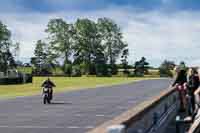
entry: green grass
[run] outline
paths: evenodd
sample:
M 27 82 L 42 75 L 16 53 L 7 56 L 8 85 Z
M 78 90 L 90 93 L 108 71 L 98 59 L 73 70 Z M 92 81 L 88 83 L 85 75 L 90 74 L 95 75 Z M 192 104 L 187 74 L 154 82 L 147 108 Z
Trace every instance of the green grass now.
M 19 67 L 16 69 L 20 72 L 30 74 L 32 73 L 32 68 L 30 67 Z
M 30 74 L 32 73 L 33 69 L 32 67 L 17 67 L 17 69 L 18 71 L 23 73 Z M 56 68 L 51 70 L 53 74 L 63 74 L 63 72 L 61 68 L 60 67 L 56 67 Z
M 124 83 L 128 83 L 134 81 L 145 79 L 148 79 L 146 78 L 135 78 L 117 77 L 111 77 L 113 78 L 105 77 L 52 77 L 51 80 L 57 85 L 55 89 L 55 92 L 59 92 L 77 90 L 87 88 L 95 88 L 99 86 L 106 86 L 120 84 Z M 41 94 L 41 88 L 40 86 L 42 83 L 46 78 L 44 77 L 35 77 L 33 78 L 33 82 L 32 84 L 14 85 L 0 85 L 0 97 L 3 98 L 10 98 L 20 96 L 28 96 L 32 95 Z

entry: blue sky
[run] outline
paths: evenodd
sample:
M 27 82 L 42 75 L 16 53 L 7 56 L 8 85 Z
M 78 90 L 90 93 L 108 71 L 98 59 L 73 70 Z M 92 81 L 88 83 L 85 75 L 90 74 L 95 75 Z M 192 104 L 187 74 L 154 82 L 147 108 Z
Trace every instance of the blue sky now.
M 48 36 L 44 32 L 49 19 L 56 18 L 62 18 L 69 22 L 73 22 L 79 17 L 83 18 L 87 17 L 95 21 L 99 17 L 110 17 L 118 24 L 119 24 L 124 34 L 124 40 L 129 43 L 130 55 L 129 62 L 132 63 L 139 59 L 142 56 L 146 56 L 151 63 L 153 65 L 157 66 L 165 59 L 173 60 L 177 62 L 183 60 L 192 65 L 200 65 L 200 54 L 198 54 L 200 50 L 200 36 L 199 38 L 200 30 L 200 0 L 2 0 L 0 7 L 0 20 L 4 22 L 12 32 L 14 41 L 18 41 L 22 44 L 21 47 L 19 59 L 26 60 L 32 56 L 36 41 L 39 39 L 44 39 Z
M 166 7 L 170 5 L 169 9 L 184 10 L 199 10 L 200 8 L 200 1 L 196 0 L 3 0 L 1 3 L 0 8 L 1 6 L 0 10 L 4 12 L 11 12 L 15 11 L 22 12 L 26 11 L 29 12 L 55 12 L 63 10 L 67 11 L 68 10 L 80 10 L 85 11 L 100 10 L 106 8 L 110 6 L 129 6 L 133 8 L 138 8 L 146 11 L 153 10 L 157 9 L 161 7 Z

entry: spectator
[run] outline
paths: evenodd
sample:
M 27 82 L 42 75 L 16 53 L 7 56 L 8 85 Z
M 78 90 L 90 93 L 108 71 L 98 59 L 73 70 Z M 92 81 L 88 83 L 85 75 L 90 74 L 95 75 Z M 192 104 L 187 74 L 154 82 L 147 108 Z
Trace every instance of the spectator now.
M 191 104 L 191 109 L 192 111 L 188 113 L 191 115 L 192 115 L 193 111 L 194 113 L 195 107 L 195 96 L 194 94 L 197 89 L 199 86 L 199 78 L 197 70 L 193 68 L 190 68 L 188 72 L 188 78 L 187 87 L 189 99 L 189 101 Z
M 185 111 L 186 107 L 186 88 L 187 78 L 186 67 L 184 62 L 181 62 L 180 65 L 175 68 L 176 75 L 175 76 L 175 80 L 173 84 L 171 85 L 174 86 L 175 86 L 179 93 L 180 105 L 180 111 Z
M 196 89 L 194 93 L 195 97 L 195 105 L 196 103 L 195 110 L 197 110 L 199 108 L 200 104 L 200 87 L 197 88 L 199 89 Z M 198 71 L 197 69 L 199 80 L 200 78 L 200 68 L 198 68 Z
M 175 80 L 173 84 L 171 85 L 174 86 L 177 84 L 182 85 L 187 82 L 187 78 L 186 67 L 184 63 L 182 61 L 179 66 L 175 67 L 175 74 L 176 72 L 175 76 Z

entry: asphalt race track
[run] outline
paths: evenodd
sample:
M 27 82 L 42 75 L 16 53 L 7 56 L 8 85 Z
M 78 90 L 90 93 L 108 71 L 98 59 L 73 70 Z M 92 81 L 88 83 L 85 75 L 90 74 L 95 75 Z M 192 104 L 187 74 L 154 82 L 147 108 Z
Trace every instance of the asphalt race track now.
M 101 87 L 96 89 L 92 89 L 77 91 L 55 95 L 51 105 L 42 105 L 42 96 L 24 97 L 20 97 L 15 99 L 5 100 L 0 100 L 0 132 L 3 133 L 83 133 L 112 118 L 118 115 L 141 102 L 159 94 L 162 90 L 167 88 L 172 80 L 166 79 L 162 79 L 160 80 L 149 80 L 132 83 L 128 84 L 109 87 Z

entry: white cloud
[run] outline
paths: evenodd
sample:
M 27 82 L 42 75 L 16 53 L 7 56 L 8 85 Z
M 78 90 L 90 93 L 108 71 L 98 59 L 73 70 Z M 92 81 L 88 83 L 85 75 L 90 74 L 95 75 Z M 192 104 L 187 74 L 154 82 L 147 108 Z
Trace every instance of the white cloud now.
M 121 27 L 124 34 L 125 40 L 128 42 L 130 50 L 130 62 L 134 62 L 137 58 L 138 59 L 142 56 L 144 56 L 155 65 L 159 65 L 164 59 L 169 59 L 177 61 L 185 60 L 189 64 L 196 65 L 200 65 L 200 54 L 198 54 L 200 50 L 200 44 L 199 46 L 200 39 L 199 35 L 200 31 L 200 17 L 199 12 L 185 11 L 177 11 L 173 13 L 168 13 L 160 11 L 139 12 L 128 7 L 121 8 L 115 7 L 110 7 L 110 8 L 102 10 L 82 12 L 77 11 L 50 13 L 38 14 L 40 13 L 22 14 L 0 14 L 0 17 L 5 24 L 9 26 L 12 31 L 14 36 L 14 40 L 20 41 L 22 44 L 20 57 L 31 57 L 33 54 L 34 44 L 38 39 L 42 39 L 46 37 L 44 30 L 50 18 L 61 17 L 65 19 L 66 21 L 71 22 L 75 21 L 79 17 L 88 17 L 95 20 L 99 17 L 109 17 L 115 20 Z

